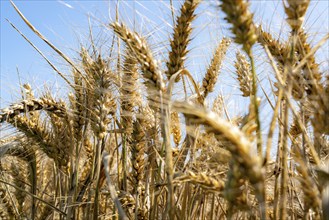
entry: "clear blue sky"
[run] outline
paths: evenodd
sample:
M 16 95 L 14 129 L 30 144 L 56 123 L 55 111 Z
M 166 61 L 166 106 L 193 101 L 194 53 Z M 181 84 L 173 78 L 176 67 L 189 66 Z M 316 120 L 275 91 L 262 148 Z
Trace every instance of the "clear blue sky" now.
M 88 18 L 90 18 L 90 22 L 94 32 L 96 40 L 100 38 L 105 41 L 110 39 L 111 32 L 101 26 L 107 24 L 114 19 L 116 1 L 61 1 L 14 1 L 17 6 L 33 25 L 56 46 L 71 57 L 77 57 L 77 52 L 81 44 L 88 42 L 88 29 L 89 25 Z M 65 62 L 59 58 L 56 54 L 27 27 L 13 8 L 8 0 L 1 0 L 1 61 L 0 65 L 1 71 L 1 104 L 9 102 L 18 98 L 16 94 L 19 89 L 18 78 L 16 67 L 18 68 L 22 83 L 29 81 L 34 89 L 38 89 L 42 90 L 45 83 L 51 86 L 55 83 L 62 83 L 61 79 L 58 78 L 54 72 L 38 53 L 14 30 L 6 20 L 7 18 L 14 24 L 52 61 L 60 67 L 65 68 Z M 168 3 L 153 1 L 142 1 L 138 2 L 128 1 L 121 1 L 120 6 L 121 13 L 126 22 L 131 23 L 134 17 L 143 19 L 139 21 L 145 22 L 152 19 L 155 23 L 152 24 L 153 27 L 161 26 L 160 24 L 168 19 L 170 15 L 168 8 Z M 134 8 L 142 14 L 133 13 Z M 176 7 L 180 2 L 175 2 Z M 146 19 L 144 13 L 148 15 Z M 99 31 L 101 27 L 104 31 Z
M 13 23 L 36 45 L 56 64 L 60 66 L 64 64 L 46 44 L 33 34 L 20 18 L 11 5 L 9 1 L 5 1 L 1 0 L 1 94 L 1 103 L 11 101 L 10 95 L 15 93 L 18 89 L 18 76 L 16 72 L 16 66 L 18 68 L 23 82 L 30 81 L 33 87 L 41 86 L 41 90 L 45 82 L 53 84 L 55 73 L 37 52 L 10 26 L 6 19 L 8 19 Z M 107 10 L 108 4 L 103 1 L 69 1 L 67 5 L 61 1 L 15 1 L 15 3 L 32 24 L 53 43 L 70 56 L 76 56 L 75 52 L 78 48 L 82 37 L 88 33 L 88 12 L 104 16 L 107 14 Z

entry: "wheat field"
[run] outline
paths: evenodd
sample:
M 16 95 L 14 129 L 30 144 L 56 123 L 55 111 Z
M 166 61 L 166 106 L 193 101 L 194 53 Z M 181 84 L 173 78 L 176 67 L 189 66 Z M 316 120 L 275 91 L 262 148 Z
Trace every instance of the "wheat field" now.
M 155 47 L 149 36 L 136 30 L 129 22 L 125 22 L 117 16 L 111 22 L 103 24 L 103 28 L 113 36 L 107 47 L 110 51 L 100 50 L 91 39 L 89 47 L 80 46 L 78 57 L 70 57 L 48 40 L 22 13 L 12 1 L 12 6 L 25 24 L 59 56 L 70 68 L 69 72 L 64 73 L 39 50 L 15 25 L 11 24 L 38 52 L 65 83 L 68 93 L 62 97 L 57 97 L 48 89 L 37 95 L 29 82 L 20 84 L 20 99 L 5 108 L 0 109 L 0 129 L 7 134 L 0 137 L 0 219 L 213 219 L 329 219 L 329 75 L 320 62 L 316 52 L 327 46 L 329 32 L 316 42 L 311 43 L 309 34 L 304 27 L 305 17 L 311 0 L 285 0 L 281 3 L 285 13 L 282 22 L 286 23 L 289 30 L 280 37 L 260 25 L 249 7 L 254 1 L 236 0 L 220 0 L 208 5 L 217 13 L 224 16 L 230 35 L 221 37 L 209 55 L 210 59 L 198 74 L 192 73 L 188 60 L 194 50 L 190 46 L 198 29 L 194 24 L 198 16 L 207 16 L 207 13 L 198 14 L 198 8 L 207 1 L 195 0 L 183 0 L 177 9 L 172 9 L 172 1 L 168 2 L 168 14 L 172 14 L 173 24 L 164 47 Z M 220 75 L 224 67 L 230 69 L 240 96 L 244 101 L 244 112 L 232 116 L 228 98 L 215 89 L 218 83 L 225 83 L 225 78 Z M 265 62 L 269 65 L 270 78 L 263 77 L 259 62 Z M 233 51 L 234 58 L 229 63 L 226 58 Z

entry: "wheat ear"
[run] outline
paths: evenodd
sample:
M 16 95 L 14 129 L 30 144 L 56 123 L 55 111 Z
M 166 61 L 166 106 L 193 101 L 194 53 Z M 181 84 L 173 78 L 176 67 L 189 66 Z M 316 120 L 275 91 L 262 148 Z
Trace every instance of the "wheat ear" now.
M 234 65 L 236 69 L 236 72 L 238 76 L 238 78 L 237 78 L 240 84 L 240 90 L 242 93 L 244 97 L 249 97 L 252 93 L 252 77 L 251 68 L 249 63 L 244 55 L 239 52 L 237 52 L 236 55 L 236 60 Z
M 164 91 L 165 87 L 163 80 L 162 74 L 145 39 L 136 33 L 129 30 L 126 25 L 115 22 L 111 24 L 111 27 L 127 45 L 131 51 L 136 57 L 141 66 L 141 67 L 145 81 L 144 83 L 148 91 L 149 99 L 152 96 L 155 89 L 159 91 Z
M 194 184 L 196 184 L 207 190 L 211 191 L 220 192 L 223 190 L 224 186 L 224 182 L 221 181 L 209 176 L 204 173 L 196 174 L 194 172 L 190 171 L 188 171 L 186 175 L 180 176 L 175 178 L 174 181 L 178 183 L 183 182 L 190 182 Z
M 75 70 L 72 70 L 72 72 L 74 80 L 74 94 L 70 93 L 68 96 L 71 104 L 71 108 L 73 111 L 73 125 L 74 137 L 77 144 L 80 143 L 81 138 L 82 140 L 83 130 L 87 124 L 86 115 L 87 117 L 86 98 L 86 91 L 83 79 Z
M 231 41 L 227 38 L 223 38 L 219 45 L 217 47 L 214 53 L 213 57 L 204 77 L 202 85 L 203 97 L 203 99 L 205 99 L 209 93 L 213 91 L 215 87 L 223 59 L 224 59 L 226 53 Z
M 287 1 L 283 1 L 284 5 L 285 12 L 287 16 L 287 19 L 286 19 L 289 25 L 290 25 L 293 32 L 293 33 L 297 33 L 301 27 L 304 21 L 304 16 L 308 8 L 310 1 L 311 0 L 285 0 Z
M 171 133 L 173 134 L 174 140 L 174 144 L 175 142 L 176 146 L 178 146 L 180 142 L 182 134 L 181 133 L 180 123 L 179 116 L 177 112 L 172 112 L 171 115 L 171 124 L 170 122 L 171 128 Z
M 303 71 L 306 87 L 306 91 L 310 100 L 318 100 L 317 96 L 323 92 L 323 88 L 321 75 L 320 71 L 319 66 L 316 62 L 314 54 L 311 55 L 306 58 L 306 63 L 303 67 Z M 311 45 L 307 42 L 307 37 L 305 32 L 303 31 L 299 31 L 297 36 L 296 51 L 298 52 L 299 56 L 299 60 L 303 60 L 305 56 L 310 53 L 312 49 Z
M 94 59 L 91 58 L 86 50 L 83 47 L 81 53 L 82 60 L 82 64 L 85 71 L 87 77 L 90 82 L 90 86 L 88 89 L 88 98 L 91 99 L 91 125 L 93 130 L 98 138 L 101 139 L 105 136 L 108 124 L 110 123 L 109 115 L 114 115 L 116 110 L 116 103 L 115 98 L 112 92 L 114 89 L 113 74 L 109 67 L 109 63 L 99 55 Z
M 0 123 L 12 119 L 16 116 L 22 113 L 40 110 L 45 110 L 51 112 L 60 116 L 66 114 L 66 108 L 63 104 L 63 103 L 56 102 L 50 99 L 45 98 L 42 98 L 38 99 L 34 99 L 24 100 L 19 103 L 15 104 L 12 104 L 9 108 L 1 109 L 0 112 Z
M 266 32 L 262 29 L 262 26 L 258 26 L 257 29 L 257 33 L 258 37 L 257 40 L 263 47 L 267 46 L 267 47 L 271 53 L 278 62 L 280 66 L 280 69 L 283 69 L 284 63 L 287 61 L 285 61 L 289 54 L 289 48 L 284 43 L 280 42 L 280 40 L 274 38 L 270 33 Z
M 191 25 L 196 16 L 194 13 L 196 9 L 200 2 L 200 0 L 185 0 L 184 4 L 182 5 L 180 11 L 180 15 L 176 19 L 173 36 L 170 42 L 169 60 L 167 63 L 167 70 L 165 73 L 168 79 L 173 75 L 180 70 L 184 68 L 184 63 L 186 56 L 188 52 L 187 47 L 191 39 L 191 35 L 192 29 Z M 177 83 L 180 79 L 179 75 L 175 80 Z
M 248 7 L 248 3 L 243 0 L 235 0 L 233 4 L 231 0 L 222 0 L 221 8 L 226 14 L 226 20 L 234 26 L 231 29 L 234 34 L 234 41 L 239 44 L 243 45 L 243 48 L 249 56 L 251 48 L 257 39 L 256 28 L 253 22 L 253 14 L 249 11 Z
M 142 126 L 144 123 L 142 119 L 138 119 L 138 120 L 134 122 L 133 128 L 134 128 L 132 135 L 131 146 L 132 157 L 131 159 L 132 163 L 133 175 L 132 181 L 133 185 L 133 192 L 132 190 L 133 195 L 136 195 L 136 204 L 135 206 L 136 212 L 137 217 L 138 215 L 138 219 L 144 219 L 145 217 L 144 196 L 145 192 L 145 188 L 142 183 L 143 183 L 144 179 L 145 157 L 144 157 L 146 145 L 145 132 Z
M 121 98 L 122 120 L 122 124 L 125 128 L 127 135 L 131 135 L 133 131 L 133 115 L 135 106 L 140 106 L 139 100 L 141 95 L 137 92 L 138 88 L 137 82 L 139 77 L 138 70 L 137 61 L 128 49 L 125 55 L 124 65 L 123 66 L 122 85 L 120 89 L 121 94 Z
M 30 138 L 40 145 L 42 150 L 47 154 L 47 156 L 55 160 L 56 163 L 60 166 L 66 166 L 69 161 L 67 152 L 57 146 L 50 131 L 46 129 L 46 125 L 40 126 L 42 125 L 34 123 L 27 118 L 28 117 L 18 115 L 15 118 L 10 120 L 9 123 L 16 127 L 19 131 L 23 132 L 26 136 Z

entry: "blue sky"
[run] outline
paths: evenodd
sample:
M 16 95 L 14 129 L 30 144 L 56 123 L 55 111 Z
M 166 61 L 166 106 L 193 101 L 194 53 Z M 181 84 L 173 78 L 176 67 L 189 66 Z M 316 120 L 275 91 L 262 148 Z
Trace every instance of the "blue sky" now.
M 19 70 L 22 82 L 30 81 L 33 86 L 43 86 L 44 82 L 51 83 L 59 79 L 54 80 L 55 74 L 44 60 L 9 24 L 6 19 L 10 20 L 14 24 L 36 45 L 56 64 L 61 65 L 66 64 L 55 55 L 55 54 L 46 44 L 33 34 L 20 18 L 8 1 L 1 1 L 1 103 L 11 101 L 13 95 L 18 89 L 18 78 L 16 66 Z M 23 13 L 30 21 L 34 25 L 53 43 L 66 53 L 75 56 L 74 50 L 78 49 L 80 39 L 79 32 L 88 30 L 87 12 L 100 14 L 100 10 L 102 14 L 106 14 L 106 3 L 102 1 L 83 1 L 70 2 L 71 7 L 60 1 L 15 1 L 15 3 Z

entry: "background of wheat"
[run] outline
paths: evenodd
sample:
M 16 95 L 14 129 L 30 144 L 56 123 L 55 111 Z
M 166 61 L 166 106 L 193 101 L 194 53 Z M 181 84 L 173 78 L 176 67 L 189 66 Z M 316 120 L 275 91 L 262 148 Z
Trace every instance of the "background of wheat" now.
M 275 23 L 286 23 L 277 33 L 264 24 L 268 16 L 263 21 L 252 14 L 248 3 L 242 0 L 205 2 L 188 0 L 182 2 L 166 3 L 169 21 L 163 25 L 164 20 L 150 22 L 143 20 L 143 15 L 137 19 L 138 26 L 116 8 L 112 8 L 114 16 L 109 23 L 100 22 L 100 27 L 111 36 L 108 41 L 98 41 L 97 37 L 89 35 L 88 44 L 79 48 L 77 57 L 70 57 L 37 30 L 13 3 L 16 13 L 38 37 L 46 43 L 69 68 L 64 68 L 40 53 L 63 82 L 61 93 L 54 95 L 54 90 L 47 88 L 36 91 L 27 81 L 20 84 L 17 101 L 0 110 L 1 134 L 0 146 L 1 170 L 0 183 L 1 219 L 243 219 L 329 219 L 329 173 L 328 169 L 329 99 L 328 57 L 322 52 L 327 50 L 329 34 L 304 28 L 310 0 L 288 0 L 283 2 L 284 17 Z M 195 40 L 203 29 L 214 33 L 208 38 Z M 201 15 L 210 23 L 199 24 Z M 26 36 L 26 41 L 36 49 L 36 45 Z M 127 11 L 136 9 L 126 2 Z M 158 21 L 166 28 L 158 28 Z M 202 41 L 209 42 L 204 49 Z M 232 89 L 223 89 L 222 84 Z M 205 65 L 200 58 L 207 60 Z

